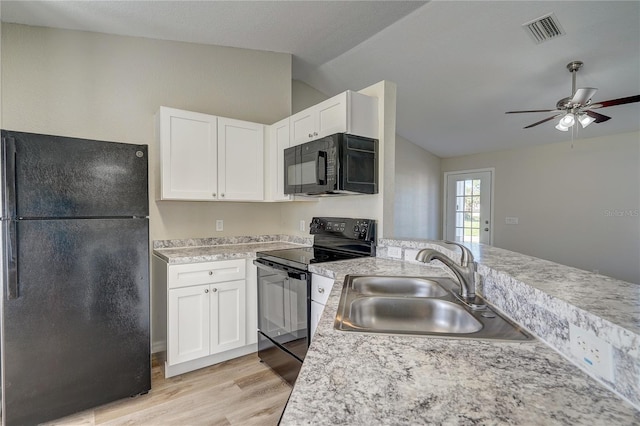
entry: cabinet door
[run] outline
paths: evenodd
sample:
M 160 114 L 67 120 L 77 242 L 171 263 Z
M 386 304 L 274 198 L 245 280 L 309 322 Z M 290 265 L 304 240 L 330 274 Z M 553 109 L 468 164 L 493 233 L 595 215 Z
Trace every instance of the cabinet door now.
M 322 102 L 314 107 L 315 111 L 315 129 L 316 139 L 337 133 L 347 132 L 347 92 L 344 92 L 339 95 Z
M 255 201 L 264 200 L 264 125 L 255 123 L 219 117 L 218 122 L 218 199 L 242 201 L 249 200 Z
M 196 286 L 169 290 L 168 311 L 169 320 L 167 341 L 168 363 L 172 365 L 206 356 L 210 354 L 210 286 L 206 285 Z
M 270 126 L 269 162 L 270 176 L 269 182 L 270 188 L 270 201 L 288 201 L 292 198 L 284 192 L 284 150 L 290 146 L 290 120 L 288 118 Z
M 246 289 L 245 293 L 246 299 L 246 345 L 257 343 L 258 339 L 257 334 L 258 325 L 257 284 L 257 267 L 249 260 L 247 260 L 246 265 L 247 269 L 246 278 Z
M 315 117 L 316 111 L 314 107 L 311 107 L 296 114 L 290 117 L 290 146 L 295 146 L 312 140 L 317 136 L 317 132 L 315 128 Z
M 161 168 L 161 199 L 186 200 L 212 200 L 216 198 L 217 186 L 217 121 L 215 116 L 174 109 L 161 106 L 158 119 L 159 129 Z
M 210 353 L 213 354 L 244 346 L 246 342 L 246 284 L 245 280 L 239 280 L 211 285 L 210 289 L 211 299 L 211 322 Z
M 314 336 L 320 319 L 324 309 L 325 305 L 315 301 L 311 301 L 311 316 L 310 320 L 311 324 L 311 337 L 312 341 Z

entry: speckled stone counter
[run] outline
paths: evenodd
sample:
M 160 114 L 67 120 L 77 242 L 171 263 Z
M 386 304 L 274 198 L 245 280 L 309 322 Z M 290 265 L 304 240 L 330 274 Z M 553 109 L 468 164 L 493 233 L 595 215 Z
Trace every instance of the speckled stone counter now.
M 517 343 L 396 336 L 335 331 L 333 325 L 342 286 L 341 282 L 345 274 L 442 275 L 444 271 L 434 267 L 379 258 L 372 258 L 313 265 L 311 271 L 337 279 L 282 419 L 282 425 L 333 425 L 338 424 L 361 425 L 385 424 L 518 425 L 623 425 L 640 424 L 640 411 L 593 379 L 541 341 Z
M 269 235 L 265 236 L 255 236 L 233 237 L 188 239 L 178 240 L 158 240 L 153 243 L 153 253 L 160 258 L 170 264 L 180 264 L 255 257 L 255 253 L 259 251 L 277 250 L 298 247 L 302 245 L 313 245 L 312 238 L 291 237 L 284 235 Z
M 478 271 L 482 277 L 480 291 L 487 299 L 517 322 L 533 332 L 538 337 L 578 365 L 585 363 L 572 353 L 570 343 L 570 323 L 609 343 L 612 348 L 613 378 L 602 377 L 592 370 L 588 372 L 640 408 L 640 285 L 626 282 L 586 271 L 498 248 L 479 244 L 467 244 L 478 263 Z M 424 247 L 433 248 L 443 252 L 450 257 L 458 259 L 460 250 L 431 241 L 382 240 L 378 240 L 378 256 L 387 257 L 388 247 L 399 247 L 406 262 L 414 261 L 417 250 Z

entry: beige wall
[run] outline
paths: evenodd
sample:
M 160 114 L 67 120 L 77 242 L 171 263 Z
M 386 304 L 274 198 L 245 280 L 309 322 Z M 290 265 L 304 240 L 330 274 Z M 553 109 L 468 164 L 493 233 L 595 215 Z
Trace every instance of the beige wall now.
M 305 109 L 315 105 L 329 98 L 323 93 L 303 82 L 298 80 L 292 80 L 291 99 L 291 115 L 292 115 Z
M 441 239 L 441 159 L 418 146 L 399 136 L 396 136 L 395 204 L 394 237 L 403 238 Z
M 8 129 L 150 145 L 150 209 L 151 239 L 159 239 L 271 233 L 280 232 L 280 205 L 256 203 L 176 202 L 156 201 L 156 180 L 158 173 L 158 154 L 154 132 L 154 115 L 161 105 L 269 124 L 289 115 L 291 102 L 291 56 L 286 54 L 194 44 L 8 24 L 2 24 L 2 127 Z M 224 232 L 215 232 L 215 219 L 224 219 Z
M 446 159 L 442 160 L 442 171 L 456 171 L 491 167 L 495 167 L 495 206 L 494 245 L 500 247 L 587 270 L 598 270 L 603 274 L 631 282 L 640 283 L 640 218 L 637 213 L 640 208 L 640 132 L 608 136 L 520 149 Z M 506 216 L 519 217 L 519 225 L 505 225 Z
M 282 204 L 282 218 L 281 227 L 284 233 L 303 236 L 308 236 L 308 224 L 313 216 L 351 217 L 376 219 L 378 223 L 378 235 L 382 236 L 387 223 L 392 223 L 392 219 L 387 220 L 384 210 L 387 200 L 385 176 L 393 176 L 393 168 L 389 166 L 387 159 L 387 152 L 395 150 L 395 84 L 388 82 L 381 82 L 359 91 L 360 93 L 379 98 L 379 115 L 381 119 L 379 123 L 380 158 L 379 193 L 371 195 L 341 196 L 314 198 L 309 201 L 302 201 Z M 303 83 L 299 82 L 293 86 L 293 97 L 292 104 L 302 109 L 315 104 L 325 99 L 321 99 L 324 95 Z M 299 227 L 301 219 L 305 221 L 305 230 L 301 231 Z

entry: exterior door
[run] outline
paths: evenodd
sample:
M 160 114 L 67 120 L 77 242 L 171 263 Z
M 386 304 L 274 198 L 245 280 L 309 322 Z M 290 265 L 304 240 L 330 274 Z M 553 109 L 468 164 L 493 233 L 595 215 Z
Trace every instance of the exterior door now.
M 464 243 L 475 243 L 492 244 L 492 184 L 493 170 L 481 170 L 477 171 L 445 173 L 445 214 L 444 235 L 446 240 Z

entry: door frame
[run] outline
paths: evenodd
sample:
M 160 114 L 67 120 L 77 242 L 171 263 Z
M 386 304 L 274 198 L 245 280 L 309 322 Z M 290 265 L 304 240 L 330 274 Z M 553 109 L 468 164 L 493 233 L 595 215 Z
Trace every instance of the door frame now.
M 448 190 L 448 177 L 452 175 L 485 172 L 489 172 L 491 175 L 491 186 L 490 209 L 490 225 L 489 245 L 493 245 L 494 227 L 495 223 L 494 219 L 495 181 L 495 168 L 487 168 L 463 170 L 444 172 L 443 187 L 443 209 L 442 232 L 443 239 L 446 239 L 447 222 L 448 218 L 447 214 Z

